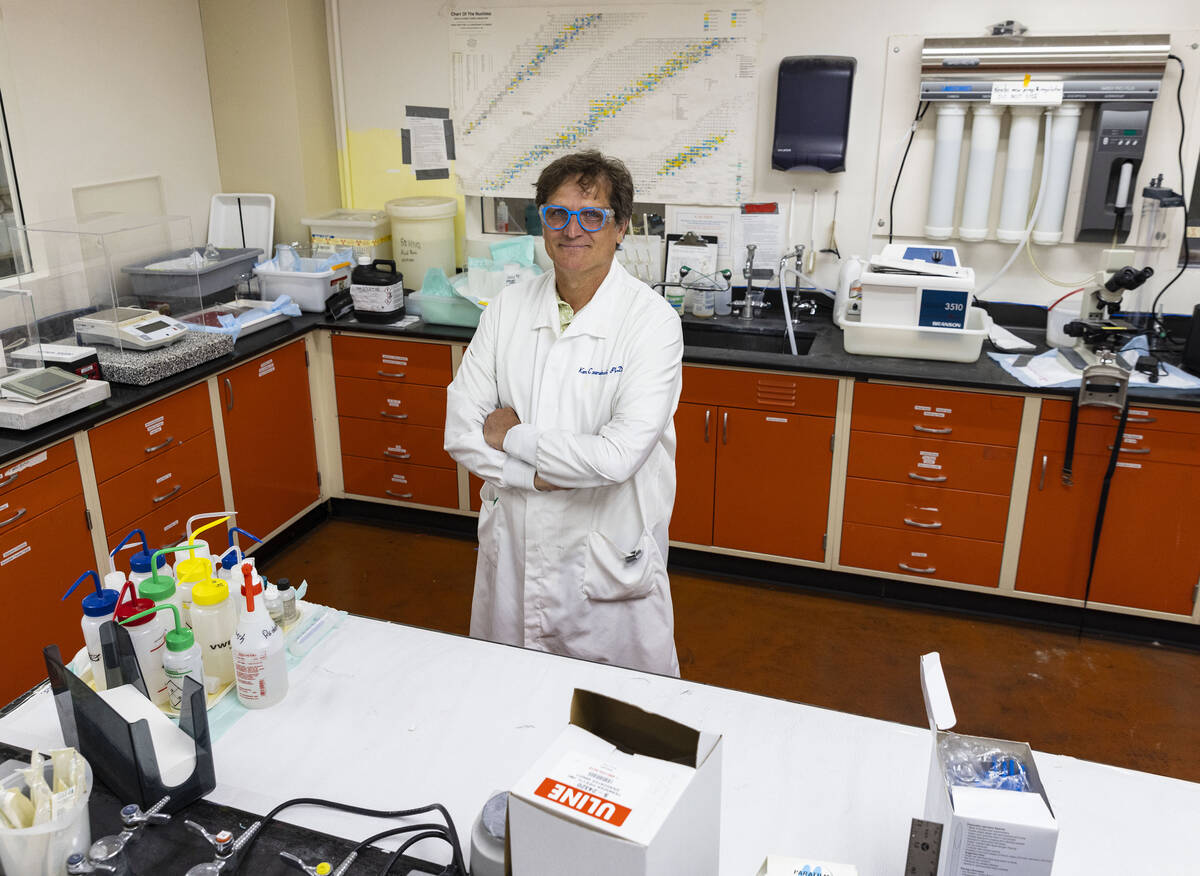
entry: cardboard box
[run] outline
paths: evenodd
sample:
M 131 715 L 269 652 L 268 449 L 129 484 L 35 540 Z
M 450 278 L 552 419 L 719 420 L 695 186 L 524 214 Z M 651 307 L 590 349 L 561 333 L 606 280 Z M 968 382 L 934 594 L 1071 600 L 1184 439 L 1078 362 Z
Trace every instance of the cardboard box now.
M 799 858 L 775 855 L 768 855 L 756 876 L 858 876 L 858 869 L 852 865 L 819 861 L 807 858 Z
M 702 876 L 718 874 L 722 743 L 720 735 L 704 733 L 621 701 L 577 688 L 572 699 L 569 724 L 509 793 L 506 862 L 506 873 L 522 876 L 613 876 Z
M 1057 824 L 1028 744 L 980 737 L 960 736 L 962 740 L 977 741 L 1016 755 L 1025 765 L 1030 791 L 947 785 L 939 743 L 948 736 L 956 721 L 938 651 L 921 656 L 921 680 L 933 741 L 924 818 L 943 824 L 938 876 L 1050 876 L 1057 839 Z

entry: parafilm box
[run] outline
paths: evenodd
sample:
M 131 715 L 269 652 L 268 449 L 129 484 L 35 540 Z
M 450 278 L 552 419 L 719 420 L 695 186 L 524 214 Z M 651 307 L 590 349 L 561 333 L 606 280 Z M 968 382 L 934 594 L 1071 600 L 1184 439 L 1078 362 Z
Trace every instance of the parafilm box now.
M 574 691 L 570 722 L 510 792 L 508 800 L 507 873 L 535 876 L 570 873 L 574 876 L 665 876 L 718 874 L 719 858 L 721 737 L 694 729 L 620 701 L 587 691 Z

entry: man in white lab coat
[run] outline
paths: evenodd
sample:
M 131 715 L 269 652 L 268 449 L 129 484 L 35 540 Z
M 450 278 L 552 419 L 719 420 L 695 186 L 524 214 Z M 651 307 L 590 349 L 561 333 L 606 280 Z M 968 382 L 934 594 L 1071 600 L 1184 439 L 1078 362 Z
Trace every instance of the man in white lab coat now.
M 553 271 L 509 287 L 488 306 L 449 390 L 444 448 L 484 482 L 478 530 L 479 547 L 471 621 L 471 636 L 671 675 L 678 675 L 666 558 L 675 484 L 673 417 L 681 389 L 682 332 L 679 317 L 659 294 L 629 275 L 614 258 L 632 213 L 633 183 L 625 165 L 594 151 L 556 159 L 538 178 L 536 197 Z

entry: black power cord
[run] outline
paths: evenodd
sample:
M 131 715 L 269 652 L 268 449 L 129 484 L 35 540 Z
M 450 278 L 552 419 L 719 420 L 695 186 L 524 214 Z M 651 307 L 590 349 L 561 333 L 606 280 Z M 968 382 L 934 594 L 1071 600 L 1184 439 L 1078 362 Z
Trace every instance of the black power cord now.
M 379 839 L 415 830 L 437 829 L 420 835 L 421 839 L 439 836 L 451 846 L 453 867 L 463 874 L 467 873 L 456 828 L 450 814 L 443 805 L 436 803 L 416 808 L 403 810 L 376 810 L 318 798 L 296 798 L 281 803 L 264 816 L 259 829 L 241 851 L 241 863 L 239 870 L 243 869 L 256 842 L 280 812 L 297 805 L 312 805 L 375 818 L 403 818 L 436 811 L 441 814 L 446 822 L 445 826 L 425 824 L 394 828 L 363 841 L 354 850 L 358 851 Z M 401 847 L 401 851 L 413 843 L 415 838 Z M 389 870 L 394 860 L 389 863 Z
M 1183 264 L 1171 280 L 1166 283 L 1153 300 L 1151 308 L 1151 321 L 1164 338 L 1171 340 L 1165 331 L 1165 327 L 1157 312 L 1159 303 L 1164 294 L 1184 273 L 1190 267 L 1190 251 L 1187 239 L 1187 210 L 1186 181 L 1183 159 L 1183 147 L 1186 128 L 1185 117 L 1182 102 L 1182 85 L 1185 74 L 1184 61 L 1177 55 L 1169 54 L 1168 58 L 1175 60 L 1180 66 L 1180 74 L 1177 86 L 1177 104 L 1181 127 L 1178 145 L 1178 160 L 1180 176 L 1180 192 L 1184 200 L 1184 206 L 1181 211 L 1184 235 L 1183 239 L 1184 257 Z
M 932 102 L 920 102 L 911 127 L 908 139 L 897 174 L 889 202 L 888 219 L 888 243 L 893 243 L 893 222 L 894 204 L 903 170 L 918 126 Z

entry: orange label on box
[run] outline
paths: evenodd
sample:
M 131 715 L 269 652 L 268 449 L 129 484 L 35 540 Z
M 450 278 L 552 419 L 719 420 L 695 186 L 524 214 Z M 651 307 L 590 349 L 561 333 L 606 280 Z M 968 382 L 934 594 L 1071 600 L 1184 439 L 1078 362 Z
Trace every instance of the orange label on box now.
M 615 826 L 621 826 L 631 813 L 631 809 L 621 805 L 549 778 L 545 778 L 536 790 L 535 794 L 556 803 Z

